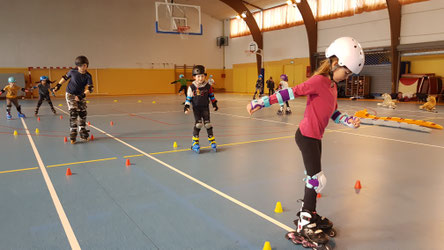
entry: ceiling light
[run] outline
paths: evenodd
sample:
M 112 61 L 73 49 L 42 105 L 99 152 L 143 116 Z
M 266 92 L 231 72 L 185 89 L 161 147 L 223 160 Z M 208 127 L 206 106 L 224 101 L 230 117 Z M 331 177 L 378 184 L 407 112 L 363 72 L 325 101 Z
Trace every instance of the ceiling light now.
M 247 11 L 243 11 L 241 15 L 242 18 L 246 18 L 247 14 Z

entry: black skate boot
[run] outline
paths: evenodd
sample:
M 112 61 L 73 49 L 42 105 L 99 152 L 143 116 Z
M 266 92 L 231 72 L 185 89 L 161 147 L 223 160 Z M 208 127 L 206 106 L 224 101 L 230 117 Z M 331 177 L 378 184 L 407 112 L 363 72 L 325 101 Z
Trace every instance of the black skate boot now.
M 77 132 L 77 128 L 73 129 L 73 127 L 70 132 L 70 138 L 71 144 L 75 144 L 76 142 Z
M 286 115 L 288 115 L 292 113 L 290 108 L 288 106 L 286 109 Z
M 328 236 L 321 230 L 317 224 L 316 215 L 313 213 L 305 209 L 304 209 L 298 213 L 299 219 L 294 221 L 296 227 L 296 231 L 287 233 L 285 237 L 290 240 L 295 244 L 300 244 L 306 248 L 319 249 L 328 250 L 332 249 L 327 244 L 329 240 Z
M 283 115 L 283 109 L 284 111 L 283 107 L 280 107 L 280 108 L 277 113 L 279 115 Z
M 54 115 L 58 114 L 57 113 L 56 110 L 52 107 L 51 109 Z
M 34 116 L 38 116 L 39 109 L 37 107 L 34 114 L 36 115 Z
M 90 130 L 87 130 L 87 129 L 83 127 L 84 128 L 80 128 L 79 135 L 80 133 L 80 138 L 84 141 L 88 141 L 89 135 Z
M 337 234 L 336 230 L 333 227 L 333 223 L 327 218 L 323 216 L 321 216 L 315 212 L 314 213 L 313 215 L 319 228 L 330 237 L 332 238 L 336 236 Z

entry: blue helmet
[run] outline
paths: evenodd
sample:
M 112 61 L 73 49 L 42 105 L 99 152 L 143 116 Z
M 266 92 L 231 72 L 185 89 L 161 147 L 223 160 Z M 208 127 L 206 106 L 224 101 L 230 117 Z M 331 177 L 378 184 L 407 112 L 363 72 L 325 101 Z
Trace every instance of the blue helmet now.
M 16 81 L 15 77 L 12 77 L 12 76 L 8 78 L 8 83 L 16 83 Z
M 185 75 L 181 74 L 180 73 L 179 78 L 184 78 L 184 76 Z
M 257 77 L 259 78 L 263 78 L 262 74 L 261 74 Z
M 46 76 L 41 76 L 40 79 L 40 81 L 48 80 L 48 77 Z
M 211 78 L 214 76 L 212 75 L 208 76 Z

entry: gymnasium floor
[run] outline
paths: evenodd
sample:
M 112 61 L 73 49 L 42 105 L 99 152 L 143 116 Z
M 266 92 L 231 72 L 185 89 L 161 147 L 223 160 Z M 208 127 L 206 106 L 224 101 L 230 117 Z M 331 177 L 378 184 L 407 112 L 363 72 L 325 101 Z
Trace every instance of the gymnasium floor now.
M 303 197 L 303 168 L 301 155 L 294 141 L 294 134 L 305 109 L 305 98 L 299 98 L 291 102 L 293 115 L 280 117 L 276 115 L 277 106 L 257 112 L 250 118 L 245 109 L 251 95 L 217 94 L 220 110 L 210 114 L 219 148 L 217 153 L 205 147 L 199 155 L 189 150 L 194 122 L 193 115 L 183 115 L 183 98 L 175 95 L 160 95 L 117 97 L 92 97 L 88 106 L 88 118 L 94 141 L 72 145 L 63 141 L 68 134 L 69 119 L 64 98 L 53 99 L 59 114 L 54 117 L 45 102 L 41 108 L 39 122 L 33 115 L 36 100 L 20 100 L 27 119 L 20 120 L 13 107 L 14 120 L 5 120 L 5 102 L 1 100 L 0 125 L 0 249 L 68 249 L 78 245 L 84 249 L 262 249 L 265 241 L 269 241 L 273 249 L 304 249 L 284 239 L 285 231 L 294 228 L 293 221 L 301 205 L 297 200 Z M 328 179 L 328 185 L 318 201 L 318 212 L 334 221 L 338 236 L 329 243 L 336 249 L 442 249 L 442 236 L 444 232 L 444 195 L 442 181 L 444 174 L 444 132 L 437 130 L 427 133 L 364 125 L 356 131 L 331 122 L 323 138 L 323 169 Z M 444 107 L 438 105 L 438 113 L 421 112 L 416 104 L 399 104 L 396 110 L 378 108 L 375 102 L 340 100 L 339 109 L 351 113 L 365 107 L 370 108 L 379 115 L 431 120 L 444 126 Z M 285 212 L 276 215 L 274 209 L 277 201 L 282 203 Z M 201 130 L 201 145 L 207 147 L 206 130 Z M 354 185 L 358 179 L 362 185 L 360 192 L 355 192 Z M 65 176 L 68 166 L 74 175 Z M 132 165 L 125 167 L 126 159 L 130 159 Z M 175 141 L 178 145 L 177 151 L 172 147 Z

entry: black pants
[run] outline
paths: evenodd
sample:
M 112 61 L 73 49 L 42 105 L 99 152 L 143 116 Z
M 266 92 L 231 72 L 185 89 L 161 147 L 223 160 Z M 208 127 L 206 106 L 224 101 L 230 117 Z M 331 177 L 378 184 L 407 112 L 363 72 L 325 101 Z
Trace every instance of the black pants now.
M 202 107 L 196 106 L 198 107 L 193 107 L 193 111 L 195 120 L 195 125 L 193 129 L 193 136 L 195 137 L 199 137 L 199 135 L 200 131 L 203 126 L 208 127 L 207 130 L 208 137 L 213 137 L 213 130 L 212 126 L 208 126 L 210 123 L 210 114 L 209 107 L 207 106 Z
M 269 88 L 269 96 L 273 95 L 275 93 L 274 88 Z
M 182 84 L 178 92 L 179 93 L 183 90 L 185 95 L 187 95 L 187 86 L 184 86 Z
M 47 95 L 39 95 L 39 99 L 37 104 L 36 111 L 38 111 L 40 107 L 44 100 L 48 100 L 47 101 L 53 111 L 54 109 L 54 108 L 51 100 L 49 94 Z
M 303 159 L 305 168 L 307 175 L 311 176 L 315 175 L 321 171 L 321 161 L 322 145 L 321 140 L 316 139 L 304 136 L 298 128 L 296 133 L 295 138 L 297 144 L 302 154 Z M 316 198 L 317 194 L 314 189 L 308 188 L 304 185 L 305 186 L 304 203 L 303 208 L 312 211 L 316 211 Z

